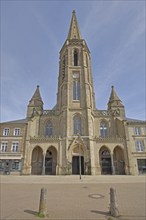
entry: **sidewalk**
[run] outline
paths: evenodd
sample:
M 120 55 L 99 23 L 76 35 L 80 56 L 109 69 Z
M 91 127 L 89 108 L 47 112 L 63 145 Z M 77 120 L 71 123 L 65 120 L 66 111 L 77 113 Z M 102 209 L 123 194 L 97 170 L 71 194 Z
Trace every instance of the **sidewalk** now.
M 40 189 L 44 186 L 47 190 L 47 201 L 48 217 L 45 219 L 54 220 L 91 220 L 107 220 L 109 217 L 109 193 L 110 187 L 116 187 L 120 215 L 119 220 L 146 220 L 146 212 L 145 208 L 146 204 L 145 196 L 146 196 L 145 176 L 83 176 L 80 181 L 79 176 L 0 176 L 1 182 L 1 220 L 9 219 L 10 220 L 27 220 L 40 219 L 34 215 L 38 212 L 40 193 Z M 113 220 L 117 219 L 112 217 Z

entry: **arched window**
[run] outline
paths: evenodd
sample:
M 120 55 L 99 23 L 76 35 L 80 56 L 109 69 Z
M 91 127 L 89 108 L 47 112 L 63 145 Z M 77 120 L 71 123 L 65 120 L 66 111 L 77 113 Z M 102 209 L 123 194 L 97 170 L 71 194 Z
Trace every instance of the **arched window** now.
M 52 122 L 48 121 L 50 122 L 47 122 L 45 129 L 45 135 L 48 136 L 52 136 L 53 134 L 53 127 Z
M 79 73 L 74 73 L 73 76 L 73 100 L 80 100 L 80 80 Z
M 105 122 L 101 122 L 100 125 L 100 136 L 103 137 L 107 137 L 108 135 L 107 123 Z
M 78 54 L 77 50 L 74 50 L 74 66 L 78 66 Z
M 74 128 L 73 132 L 76 136 L 76 134 L 81 134 L 81 117 L 79 115 L 75 115 L 77 116 L 74 116 L 73 121 L 73 130 Z

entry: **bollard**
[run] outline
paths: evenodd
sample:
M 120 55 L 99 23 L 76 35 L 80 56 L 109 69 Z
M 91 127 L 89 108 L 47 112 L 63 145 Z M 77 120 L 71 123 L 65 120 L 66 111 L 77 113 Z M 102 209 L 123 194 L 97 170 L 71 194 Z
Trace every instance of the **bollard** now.
M 110 188 L 110 212 L 111 216 L 116 217 L 120 216 L 119 215 L 118 206 L 117 200 L 116 191 L 114 188 Z
M 47 192 L 46 188 L 41 188 L 40 198 L 39 211 L 38 215 L 41 217 L 45 217 L 47 214 Z

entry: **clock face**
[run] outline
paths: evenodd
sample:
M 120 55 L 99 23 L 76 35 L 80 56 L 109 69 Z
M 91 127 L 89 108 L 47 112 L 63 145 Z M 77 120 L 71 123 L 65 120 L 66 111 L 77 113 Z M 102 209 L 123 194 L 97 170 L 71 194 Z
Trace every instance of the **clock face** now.
M 79 73 L 73 73 L 73 78 L 77 79 L 78 77 L 79 79 Z

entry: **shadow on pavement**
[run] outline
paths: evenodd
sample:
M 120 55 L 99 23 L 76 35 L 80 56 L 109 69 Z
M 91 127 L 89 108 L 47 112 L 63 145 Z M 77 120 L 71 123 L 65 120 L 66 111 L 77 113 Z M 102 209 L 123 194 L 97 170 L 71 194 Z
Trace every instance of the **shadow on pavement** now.
M 29 210 L 24 210 L 24 212 L 25 212 L 32 215 L 37 215 L 39 213 L 37 211 Z
M 91 210 L 92 213 L 100 214 L 106 216 L 110 216 L 110 213 L 109 212 L 105 212 L 96 210 Z

